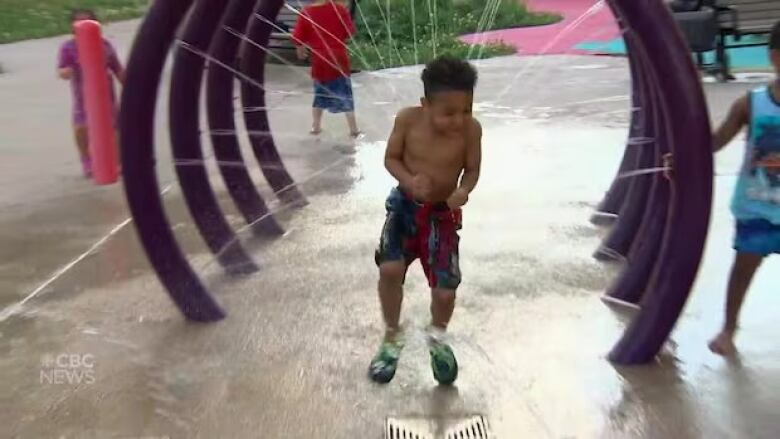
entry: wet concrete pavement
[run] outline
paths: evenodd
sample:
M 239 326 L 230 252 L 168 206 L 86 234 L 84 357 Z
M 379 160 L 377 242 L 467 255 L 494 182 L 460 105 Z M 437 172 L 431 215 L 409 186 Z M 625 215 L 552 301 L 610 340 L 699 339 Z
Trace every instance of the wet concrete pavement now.
M 598 263 L 590 257 L 605 230 L 591 226 L 587 219 L 615 172 L 626 135 L 629 81 L 624 59 L 585 57 L 503 58 L 481 62 L 476 112 L 485 127 L 483 178 L 464 214 L 461 255 L 464 280 L 451 330 L 462 371 L 455 389 L 435 387 L 420 331 L 427 322 L 428 292 L 417 264 L 409 275 L 404 313 L 408 339 L 396 380 L 385 388 L 370 383 L 364 373 L 381 333 L 372 254 L 383 219 L 383 200 L 393 182 L 382 168 L 383 143 L 398 107 L 414 104 L 421 91 L 415 68 L 355 76 L 359 118 L 368 135 L 356 144 L 346 140 L 344 121 L 330 117 L 320 141 L 308 136 L 309 88 L 305 70 L 271 66 L 268 88 L 297 94 L 271 94 L 272 123 L 282 155 L 311 204 L 302 210 L 278 212 L 289 233 L 271 242 L 240 234 L 262 269 L 255 275 L 233 279 L 222 274 L 197 235 L 175 184 L 165 198 L 171 222 L 192 262 L 230 316 L 212 326 L 185 323 L 148 268 L 131 224 L 117 229 L 128 216 L 120 187 L 97 188 L 80 179 L 68 128 L 68 89 L 50 74 L 57 39 L 0 46 L 0 60 L 10 72 L 0 76 L 2 179 L 0 187 L 0 308 L 6 311 L 0 324 L 0 431 L 3 437 L 155 437 L 380 438 L 385 417 L 428 417 L 444 426 L 451 418 L 484 413 L 497 437 L 773 438 L 780 430 L 775 410 L 780 402 L 780 347 L 776 338 L 778 260 L 770 260 L 759 274 L 744 311 L 741 361 L 727 362 L 707 352 L 706 341 L 719 326 L 727 272 L 730 262 L 731 217 L 726 208 L 740 154 L 738 143 L 718 157 L 717 193 L 710 240 L 698 282 L 667 352 L 653 366 L 625 369 L 612 367 L 604 358 L 630 316 L 610 310 L 598 299 L 618 267 Z M 731 101 L 752 84 L 706 85 L 714 119 L 721 119 Z M 163 183 L 173 182 L 161 108 L 158 172 Z M 242 225 L 215 171 L 212 182 L 235 229 Z M 124 54 L 129 46 L 132 22 L 109 27 Z M 114 229 L 100 246 L 41 290 L 37 288 Z M 256 168 L 251 172 L 264 194 L 270 193 Z M 57 363 L 59 354 L 75 355 L 76 363 Z M 18 311 L 12 305 L 37 291 Z M 57 383 L 56 371 L 70 373 Z

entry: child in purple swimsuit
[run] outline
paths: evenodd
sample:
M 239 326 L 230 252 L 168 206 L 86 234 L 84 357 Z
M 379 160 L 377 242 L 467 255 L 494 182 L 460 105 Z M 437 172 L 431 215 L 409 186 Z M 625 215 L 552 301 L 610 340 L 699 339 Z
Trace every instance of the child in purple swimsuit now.
M 83 97 L 83 84 L 78 55 L 76 40 L 72 38 L 60 46 L 58 58 L 58 75 L 62 80 L 70 80 L 73 98 L 73 127 L 76 143 L 81 160 L 85 177 L 90 177 L 92 172 L 88 144 L 87 120 Z M 113 47 L 109 42 L 104 40 L 108 74 L 110 83 L 112 72 L 120 83 L 124 83 L 124 70 Z M 72 24 L 82 20 L 97 20 L 96 16 L 92 10 L 75 10 L 71 15 L 70 19 Z M 112 101 L 116 101 L 112 85 L 111 90 Z

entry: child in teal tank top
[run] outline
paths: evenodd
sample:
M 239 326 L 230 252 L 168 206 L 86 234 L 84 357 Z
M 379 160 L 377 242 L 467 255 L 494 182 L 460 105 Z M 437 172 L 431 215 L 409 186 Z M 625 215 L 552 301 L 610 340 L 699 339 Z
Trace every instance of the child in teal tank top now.
M 738 325 L 738 316 L 747 291 L 756 272 L 766 257 L 772 254 L 780 254 L 780 22 L 774 28 L 769 42 L 770 57 L 777 73 L 777 78 L 773 84 L 754 90 L 734 103 L 727 118 L 714 134 L 714 151 L 721 151 L 746 125 L 749 131 L 744 161 L 740 172 L 731 207 L 736 220 L 736 230 L 734 247 L 737 252 L 728 287 L 725 324 L 722 330 L 709 344 L 710 350 L 721 355 L 731 355 L 736 353 L 734 338 Z

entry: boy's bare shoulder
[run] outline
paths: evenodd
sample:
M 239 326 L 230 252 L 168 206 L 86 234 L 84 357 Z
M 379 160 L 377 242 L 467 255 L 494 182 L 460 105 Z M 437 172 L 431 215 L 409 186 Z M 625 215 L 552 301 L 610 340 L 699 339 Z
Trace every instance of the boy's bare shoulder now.
M 482 133 L 482 126 L 480 122 L 475 118 L 472 117 L 471 120 L 469 128 L 469 132 L 472 136 L 473 137 L 481 137 Z
M 729 118 L 744 121 L 749 117 L 750 109 L 750 97 L 746 94 L 734 101 L 730 110 Z
M 422 107 L 408 107 L 399 111 L 396 116 L 396 122 L 403 124 L 408 124 L 418 119 L 422 113 Z
M 750 96 L 746 94 L 740 97 L 734 102 L 733 107 L 739 110 L 746 111 L 749 109 L 750 101 Z

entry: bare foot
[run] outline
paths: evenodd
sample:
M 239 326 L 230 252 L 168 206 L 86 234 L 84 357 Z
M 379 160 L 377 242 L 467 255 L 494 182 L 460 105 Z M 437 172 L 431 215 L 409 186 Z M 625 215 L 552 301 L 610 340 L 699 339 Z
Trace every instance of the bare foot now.
M 724 356 L 731 356 L 736 354 L 737 350 L 733 340 L 734 336 L 733 332 L 721 331 L 709 344 L 709 348 L 713 353 Z
M 363 134 L 363 132 L 359 131 L 355 131 L 350 133 L 350 137 L 351 137 L 354 139 L 360 139 Z
M 313 128 L 310 132 L 310 134 L 316 136 L 321 134 L 322 133 L 322 129 L 318 128 Z

